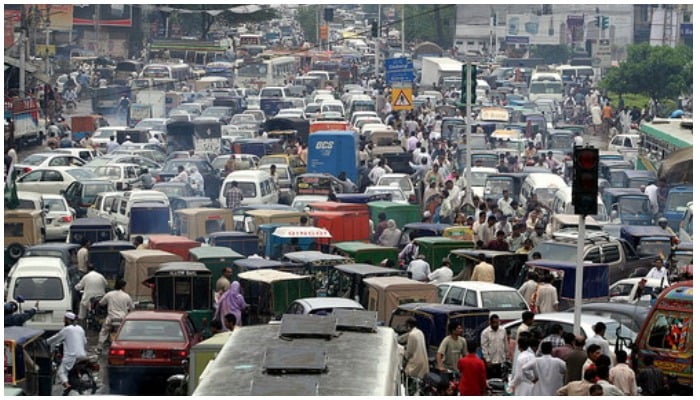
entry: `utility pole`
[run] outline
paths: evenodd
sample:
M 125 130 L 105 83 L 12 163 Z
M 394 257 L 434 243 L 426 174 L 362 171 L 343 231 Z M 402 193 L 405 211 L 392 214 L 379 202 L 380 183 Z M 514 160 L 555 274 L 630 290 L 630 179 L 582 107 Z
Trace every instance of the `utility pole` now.
M 405 4 L 401 5 L 401 52 L 403 57 L 405 53 L 405 28 L 404 30 L 405 24 L 404 26 L 405 20 Z

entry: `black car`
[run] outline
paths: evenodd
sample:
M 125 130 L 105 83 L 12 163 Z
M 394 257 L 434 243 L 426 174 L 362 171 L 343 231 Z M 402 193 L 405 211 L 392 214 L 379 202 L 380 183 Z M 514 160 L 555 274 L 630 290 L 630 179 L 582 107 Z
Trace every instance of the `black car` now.
M 70 207 L 76 210 L 76 218 L 86 217 L 87 209 L 93 205 L 96 199 L 98 193 L 105 192 L 111 192 L 117 190 L 114 184 L 108 180 L 90 179 L 91 180 L 73 181 L 66 189 L 61 191 L 61 193 L 67 201 Z
M 213 199 L 218 198 L 222 180 L 217 170 L 213 167 L 209 161 L 199 158 L 178 158 L 167 161 L 163 168 L 156 178 L 156 182 L 168 182 L 178 174 L 178 166 L 183 166 L 187 172 L 191 167 L 195 166 L 204 179 L 204 188 L 205 196 Z
M 586 303 L 582 304 L 582 313 L 589 314 L 613 319 L 624 324 L 636 332 L 640 332 L 651 307 L 647 305 L 641 305 L 622 303 L 616 303 L 612 302 L 608 303 L 602 302 L 596 303 Z M 569 308 L 568 312 L 574 313 L 574 308 Z

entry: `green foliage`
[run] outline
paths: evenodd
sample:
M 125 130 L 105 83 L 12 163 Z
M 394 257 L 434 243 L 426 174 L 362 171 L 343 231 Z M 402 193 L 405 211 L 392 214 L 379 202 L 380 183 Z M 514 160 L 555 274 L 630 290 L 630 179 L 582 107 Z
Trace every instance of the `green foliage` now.
M 667 99 L 675 99 L 679 94 L 691 92 L 692 84 L 692 49 L 685 46 L 679 46 L 675 48 L 664 46 L 651 46 L 647 44 L 629 46 L 627 60 L 621 63 L 619 67 L 608 70 L 606 77 L 600 82 L 601 87 L 617 93 L 631 93 L 644 95 L 648 98 Z
M 452 47 L 454 41 L 456 9 L 454 5 L 448 5 L 442 4 L 432 5 L 404 4 L 405 9 L 404 12 L 405 21 L 404 25 L 406 41 L 418 43 L 425 41 L 429 41 L 434 42 L 444 49 L 448 49 Z
M 531 51 L 533 55 L 532 58 L 542 58 L 546 64 L 566 64 L 570 58 L 571 52 L 570 47 L 566 45 L 537 45 Z
M 296 18 L 303 31 L 304 38 L 310 42 L 316 42 L 317 40 L 318 29 L 317 20 L 318 15 L 321 5 L 308 5 L 306 6 L 300 6 L 297 10 Z

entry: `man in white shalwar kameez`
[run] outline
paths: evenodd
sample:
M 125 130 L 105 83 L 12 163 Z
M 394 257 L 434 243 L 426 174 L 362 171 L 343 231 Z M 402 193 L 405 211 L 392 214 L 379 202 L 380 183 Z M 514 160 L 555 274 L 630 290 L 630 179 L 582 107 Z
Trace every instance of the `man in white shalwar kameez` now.
M 523 373 L 529 373 L 534 374 L 534 385 L 531 392 L 531 396 L 556 396 L 557 391 L 564 383 L 564 378 L 566 374 L 566 365 L 563 360 L 551 356 L 552 346 L 551 342 L 543 342 L 541 349 L 543 355 L 529 361 L 522 366 Z
M 513 366 L 513 374 L 509 386 L 511 391 L 514 396 L 530 396 L 533 386 L 534 375 L 529 370 L 527 373 L 520 367 L 535 359 L 535 355 L 529 344 L 529 339 L 524 337 L 518 338 L 518 345 L 519 353 L 516 361 Z

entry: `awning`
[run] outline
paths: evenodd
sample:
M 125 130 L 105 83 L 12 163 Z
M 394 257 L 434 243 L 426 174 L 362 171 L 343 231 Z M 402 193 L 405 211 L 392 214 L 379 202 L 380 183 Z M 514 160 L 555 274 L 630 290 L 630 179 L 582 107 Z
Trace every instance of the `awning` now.
M 323 228 L 313 227 L 302 227 L 293 226 L 289 227 L 277 227 L 273 233 L 274 236 L 285 238 L 310 238 L 308 237 L 317 238 L 332 238 L 332 236 L 327 230 Z
M 26 62 L 24 67 L 26 72 L 32 74 L 33 77 L 40 81 L 44 83 L 51 84 L 51 78 L 47 75 L 45 73 L 41 72 L 39 67 L 34 64 L 30 62 Z M 20 61 L 14 57 L 4 56 L 4 63 L 12 66 L 20 69 Z

